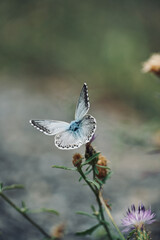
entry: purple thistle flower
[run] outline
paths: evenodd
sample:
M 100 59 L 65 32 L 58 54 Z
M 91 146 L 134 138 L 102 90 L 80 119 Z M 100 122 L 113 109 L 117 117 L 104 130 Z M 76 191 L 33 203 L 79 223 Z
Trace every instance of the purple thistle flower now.
M 132 204 L 130 210 L 128 207 L 128 211 L 125 213 L 127 214 L 122 220 L 122 225 L 126 228 L 124 228 L 123 232 L 126 232 L 131 231 L 135 229 L 143 229 L 144 225 L 146 224 L 150 224 L 154 222 L 155 220 L 155 214 L 151 212 L 151 208 L 150 207 L 147 211 L 145 208 L 143 204 L 139 204 L 137 211 L 134 204 Z

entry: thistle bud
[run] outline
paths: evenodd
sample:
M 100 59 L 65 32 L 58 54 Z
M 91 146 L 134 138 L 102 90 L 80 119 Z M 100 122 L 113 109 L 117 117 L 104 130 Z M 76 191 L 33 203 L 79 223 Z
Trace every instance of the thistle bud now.
M 85 158 L 87 159 L 94 155 L 96 152 L 96 151 L 92 146 L 90 142 L 86 144 Z
M 79 167 L 80 166 L 82 162 L 82 158 L 83 158 L 81 154 L 77 153 L 76 152 L 73 156 L 73 158 L 72 162 L 75 167 Z
M 105 168 L 97 167 L 99 173 L 95 176 L 97 176 L 97 178 L 102 179 L 106 177 L 107 173 L 107 169 Z M 103 166 L 107 166 L 107 159 L 103 156 L 100 154 L 98 158 L 97 166 L 98 165 Z
M 96 151 L 92 146 L 90 142 L 86 144 L 85 158 L 88 159 L 94 155 L 95 153 L 96 155 Z M 96 157 L 93 159 L 94 160 L 89 163 L 89 164 L 93 165 L 97 163 L 98 159 L 98 157 Z
M 57 239 L 59 239 L 63 238 L 65 229 L 65 224 L 64 223 L 60 223 L 59 225 L 53 227 L 51 231 L 51 236 Z

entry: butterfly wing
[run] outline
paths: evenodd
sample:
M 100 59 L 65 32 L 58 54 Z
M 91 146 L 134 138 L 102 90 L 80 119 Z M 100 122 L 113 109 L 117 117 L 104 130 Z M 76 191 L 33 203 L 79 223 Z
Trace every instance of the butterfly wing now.
M 75 120 L 80 120 L 85 116 L 88 111 L 90 106 L 88 94 L 88 88 L 86 83 L 85 82 L 82 88 L 78 102 L 76 107 L 75 116 Z
M 54 135 L 64 131 L 68 129 L 70 125 L 69 123 L 61 121 L 51 120 L 30 120 L 31 125 L 38 129 L 40 131 L 47 135 Z
M 86 116 L 82 118 L 83 119 L 79 121 L 79 128 L 75 131 L 68 129 L 65 131 L 55 136 L 55 145 L 60 149 L 67 150 L 79 148 L 82 145 L 90 141 L 92 137 L 95 132 L 96 128 L 96 122 L 95 118 L 90 115 L 86 115 Z

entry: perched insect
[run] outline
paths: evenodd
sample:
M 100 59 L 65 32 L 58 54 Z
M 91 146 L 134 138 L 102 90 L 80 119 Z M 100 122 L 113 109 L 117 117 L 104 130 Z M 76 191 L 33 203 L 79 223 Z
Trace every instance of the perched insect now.
M 78 148 L 82 145 L 85 144 L 90 141 L 96 129 L 96 122 L 95 118 L 90 115 L 86 115 L 88 111 L 90 106 L 88 94 L 88 88 L 86 83 L 84 83 L 80 95 L 76 108 L 75 115 L 75 120 L 70 123 L 65 122 L 61 121 L 51 120 L 30 120 L 31 125 L 32 125 L 45 134 L 51 136 L 51 135 L 55 135 L 55 144 L 59 149 L 68 150 Z

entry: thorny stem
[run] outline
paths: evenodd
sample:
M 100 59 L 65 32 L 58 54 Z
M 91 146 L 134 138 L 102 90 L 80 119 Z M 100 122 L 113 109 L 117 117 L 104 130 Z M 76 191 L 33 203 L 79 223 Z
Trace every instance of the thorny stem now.
M 102 195 L 101 191 L 99 191 L 99 198 L 104 207 L 106 212 L 112 223 L 116 229 L 120 236 L 122 240 L 126 240 L 125 239 L 118 227 L 115 222 L 110 212 L 110 211 L 106 205 Z
M 0 196 L 10 205 L 18 212 L 26 219 L 34 226 L 46 237 L 48 238 L 46 239 L 54 239 L 47 233 L 35 222 L 24 212 L 11 201 L 6 195 L 1 192 L 0 191 Z
M 99 210 L 101 217 L 102 220 L 101 223 L 105 229 L 107 233 L 110 240 L 112 240 L 112 237 L 108 227 L 106 223 L 105 224 L 105 220 L 103 212 L 102 205 L 100 200 L 99 195 L 97 191 L 92 185 L 86 178 L 86 177 L 83 172 L 80 166 L 78 169 L 78 171 L 84 180 L 88 185 L 91 189 L 96 197 L 97 202 L 99 207 Z

